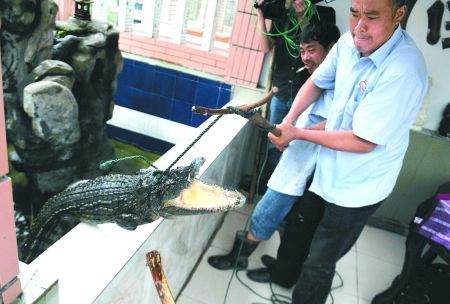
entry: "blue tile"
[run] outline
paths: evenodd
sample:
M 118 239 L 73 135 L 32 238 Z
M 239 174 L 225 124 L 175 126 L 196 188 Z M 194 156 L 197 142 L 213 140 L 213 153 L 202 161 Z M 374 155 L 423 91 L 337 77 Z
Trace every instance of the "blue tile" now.
M 132 79 L 133 67 L 129 64 L 125 65 L 124 65 L 121 72 L 119 73 L 117 78 L 117 82 L 122 84 L 123 85 L 130 86 L 132 82 Z
M 134 64 L 136 61 L 132 59 L 124 58 L 123 57 L 123 61 L 124 65 L 134 65 Z
M 219 96 L 219 88 L 216 86 L 214 86 L 206 84 L 200 82 L 197 86 L 197 89 L 195 105 L 214 108 L 216 107 L 218 98 Z
M 223 89 L 230 90 L 232 89 L 232 86 L 229 84 L 225 83 L 221 83 L 220 87 Z
M 153 69 L 153 66 L 148 63 L 140 61 L 132 60 L 135 66 L 138 67 Z
M 154 65 L 153 67 L 155 71 L 162 72 L 164 73 L 167 72 L 167 68 L 162 67 L 157 65 Z
M 197 115 L 200 116 L 202 115 L 194 114 L 192 112 L 192 105 L 182 101 L 174 100 L 173 101 L 173 106 L 170 120 L 187 125 L 191 125 L 191 120 L 193 115 Z
M 205 121 L 208 117 L 192 113 L 191 109 L 193 105 L 215 108 L 219 108 L 229 102 L 232 94 L 232 86 L 226 83 L 208 79 L 166 68 L 128 59 L 124 59 L 124 68 L 118 77 L 117 88 L 114 98 L 115 103 L 139 111 L 172 120 L 177 122 L 196 127 Z
M 145 141 L 143 144 L 144 148 L 156 153 L 163 154 L 172 148 L 174 145 L 156 138 L 150 137 L 146 136 L 148 137 L 145 137 Z
M 117 88 L 116 92 L 113 97 L 113 100 L 114 104 L 118 105 L 122 105 L 121 106 L 125 104 L 127 99 L 127 94 L 125 94 L 125 91 L 126 90 Z
M 207 85 L 215 86 L 219 88 L 221 86 L 221 82 L 220 82 L 213 80 L 205 78 L 199 78 L 199 82 L 204 84 Z
M 184 79 L 189 79 L 196 82 L 199 82 L 199 79 L 202 78 L 195 75 L 186 73 L 184 73 L 180 72 L 180 73 L 179 77 L 186 78 Z
M 155 71 L 154 80 L 154 93 L 170 98 L 174 97 L 173 96 L 175 80 L 175 76 L 157 71 Z
M 123 86 L 122 86 L 117 89 L 120 89 L 116 92 L 115 99 L 114 99 L 116 104 L 121 106 L 129 108 L 133 108 L 132 103 L 133 103 L 132 98 L 133 94 L 132 89 L 131 87 Z
M 163 67 L 159 66 L 154 66 L 153 65 L 155 72 L 160 72 L 171 76 L 178 77 L 178 76 L 180 73 L 179 71 Z M 183 74 L 182 72 L 181 74 Z
M 152 100 L 154 96 L 150 93 L 140 90 L 133 88 L 132 88 L 130 92 L 131 92 L 129 99 L 130 99 L 130 108 L 141 112 L 151 114 L 153 111 L 153 105 Z
M 169 98 L 162 96 L 154 94 L 153 93 L 152 100 L 152 113 L 148 113 L 162 118 L 164 118 L 170 120 L 171 114 L 172 113 L 173 101 Z
M 192 117 L 190 125 L 193 127 L 197 127 L 201 125 L 202 123 L 208 119 L 208 116 L 203 115 L 193 114 Z
M 195 103 L 196 92 L 197 86 L 197 82 L 194 81 L 183 77 L 177 77 L 175 81 L 174 96 L 175 99 L 194 105 Z
M 155 74 L 154 70 L 147 65 L 138 65 L 134 67 L 132 74 L 132 83 L 133 87 L 137 88 L 144 91 L 151 92 L 154 90 L 154 80 Z
M 224 88 L 220 89 L 219 95 L 217 103 L 216 108 L 220 108 L 222 107 L 230 101 L 231 97 L 231 90 L 223 89 Z

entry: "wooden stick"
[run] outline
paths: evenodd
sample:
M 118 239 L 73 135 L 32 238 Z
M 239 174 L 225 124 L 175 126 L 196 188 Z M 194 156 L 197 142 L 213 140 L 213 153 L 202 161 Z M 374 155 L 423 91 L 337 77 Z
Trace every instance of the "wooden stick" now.
M 272 98 L 278 91 L 278 87 L 272 87 L 272 89 L 259 101 L 253 103 L 240 105 L 235 107 L 236 108 L 242 111 L 247 112 L 253 109 L 261 106 L 269 102 Z M 195 107 L 192 107 L 192 112 L 198 114 L 210 115 L 231 114 L 235 114 L 235 112 L 229 108 L 219 109 L 209 108 L 197 106 L 193 106 Z
M 268 120 L 261 116 L 255 109 L 265 104 L 270 101 L 273 96 L 278 92 L 278 87 L 273 87 L 269 93 L 264 96 L 261 100 L 254 103 L 237 106 L 230 106 L 226 108 L 222 109 L 218 109 L 202 107 L 193 107 L 191 112 L 206 115 L 214 115 L 235 114 L 240 115 L 264 130 L 270 132 L 276 136 L 280 136 L 281 132 L 277 129 L 275 125 L 271 124 Z
M 160 300 L 162 304 L 175 304 L 175 301 L 171 292 L 169 288 L 165 274 L 163 268 L 160 255 L 158 251 L 154 250 L 155 251 L 148 252 L 146 255 L 147 264 L 150 268 L 154 283 L 158 293 Z

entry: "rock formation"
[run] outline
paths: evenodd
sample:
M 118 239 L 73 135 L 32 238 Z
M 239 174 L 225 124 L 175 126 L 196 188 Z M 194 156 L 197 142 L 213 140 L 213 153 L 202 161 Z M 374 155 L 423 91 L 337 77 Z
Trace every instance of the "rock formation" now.
M 111 118 L 113 108 L 112 97 L 114 93 L 116 77 L 122 66 L 122 59 L 118 46 L 119 33 L 108 24 L 95 21 L 85 21 L 72 18 L 63 22 L 55 22 L 57 7 L 52 0 L 1 0 L 0 5 L 1 25 L 0 32 L 7 134 L 8 142 L 13 145 L 17 153 L 12 164 L 25 172 L 37 196 L 48 196 L 61 191 L 68 185 L 77 180 L 94 177 L 100 174 L 98 166 L 102 161 L 113 158 L 113 149 L 105 131 L 106 121 Z

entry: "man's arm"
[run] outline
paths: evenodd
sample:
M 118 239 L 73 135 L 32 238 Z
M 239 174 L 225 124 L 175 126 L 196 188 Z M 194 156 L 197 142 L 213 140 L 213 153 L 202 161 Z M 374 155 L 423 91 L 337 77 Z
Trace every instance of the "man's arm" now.
M 351 130 L 341 131 L 331 131 L 313 130 L 297 128 L 289 124 L 281 124 L 276 127 L 281 131 L 281 136 L 277 137 L 271 134 L 268 135 L 273 144 L 280 150 L 284 150 L 289 142 L 295 139 L 300 140 L 304 140 L 315 143 L 334 150 L 361 153 L 369 153 L 378 145 L 363 139 L 355 135 Z
M 293 104 L 287 115 L 284 118 L 282 123 L 293 124 L 300 114 L 304 112 L 310 105 L 318 99 L 321 94 L 323 90 L 314 84 L 310 77 L 301 87 L 296 96 L 293 102 Z
M 265 53 L 269 52 L 273 47 L 274 45 L 274 40 L 264 33 L 268 33 L 264 17 L 262 11 L 259 7 L 257 10 L 256 8 L 257 20 L 257 27 L 258 27 L 261 38 L 261 50 Z M 260 4 L 265 1 L 263 0 L 257 0 L 258 4 Z

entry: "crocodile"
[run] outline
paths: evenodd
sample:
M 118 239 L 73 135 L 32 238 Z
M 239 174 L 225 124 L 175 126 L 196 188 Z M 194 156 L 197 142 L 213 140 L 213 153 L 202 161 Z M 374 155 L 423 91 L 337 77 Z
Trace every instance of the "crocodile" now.
M 237 191 L 229 190 L 213 185 L 209 185 L 198 180 L 199 170 L 206 160 L 202 157 L 198 157 L 192 161 L 190 165 L 164 171 L 151 167 L 140 170 L 135 174 L 110 174 L 87 180 L 83 180 L 70 185 L 66 189 L 50 198 L 43 206 L 31 226 L 30 233 L 22 249 L 25 263 L 29 263 L 53 243 L 55 238 L 54 233 L 63 218 L 68 216 L 79 221 L 97 224 L 104 223 L 115 223 L 124 229 L 135 230 L 137 226 L 151 222 L 161 217 L 170 218 L 176 216 L 200 214 L 225 211 L 241 207 L 245 202 L 245 196 Z

